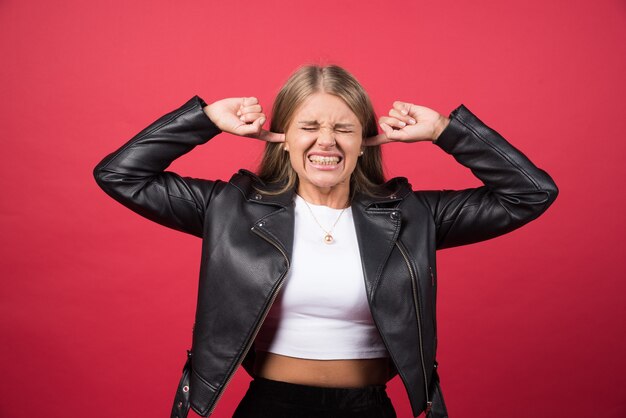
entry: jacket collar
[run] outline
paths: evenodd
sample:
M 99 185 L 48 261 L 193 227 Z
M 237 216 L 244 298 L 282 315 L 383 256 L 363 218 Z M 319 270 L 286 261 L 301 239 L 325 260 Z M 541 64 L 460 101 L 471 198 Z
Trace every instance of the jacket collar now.
M 378 285 L 383 267 L 395 244 L 400 232 L 402 215 L 399 206 L 402 201 L 411 191 L 411 187 L 406 178 L 398 177 L 387 182 L 382 186 L 383 193 L 375 196 L 355 194 L 352 204 L 352 211 L 363 268 L 367 295 L 372 299 Z M 256 221 L 253 228 L 275 243 L 290 261 L 292 256 L 294 233 L 294 208 L 293 201 L 295 189 L 276 194 L 268 194 L 263 192 L 276 190 L 260 180 L 255 174 L 245 170 L 241 170 L 231 179 L 231 183 L 241 191 L 249 202 L 271 206 L 275 208 Z
M 294 188 L 281 193 L 270 193 L 279 189 L 280 185 L 273 185 L 263 182 L 256 174 L 244 169 L 240 169 L 229 181 L 242 192 L 248 201 L 262 204 L 279 206 L 285 208 L 292 205 L 295 193 Z M 382 207 L 395 206 L 405 198 L 411 191 L 411 186 L 405 177 L 394 177 L 381 186 L 382 192 L 375 196 L 358 193 L 354 196 L 354 202 L 367 209 L 371 207 Z

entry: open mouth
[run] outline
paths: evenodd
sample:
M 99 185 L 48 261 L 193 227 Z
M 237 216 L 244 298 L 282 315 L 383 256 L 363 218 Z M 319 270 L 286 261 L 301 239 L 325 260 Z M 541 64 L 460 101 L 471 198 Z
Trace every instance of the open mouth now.
M 339 164 L 342 160 L 342 157 L 338 156 L 328 156 L 314 155 L 310 155 L 308 158 L 311 163 L 318 165 L 322 165 L 331 166 Z

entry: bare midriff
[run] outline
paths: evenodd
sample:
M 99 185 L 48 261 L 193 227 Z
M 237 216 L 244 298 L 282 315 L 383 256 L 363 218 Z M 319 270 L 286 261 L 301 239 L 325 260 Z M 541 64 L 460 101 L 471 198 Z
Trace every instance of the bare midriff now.
M 257 350 L 253 372 L 255 376 L 273 380 L 313 386 L 354 388 L 370 385 L 383 385 L 390 379 L 389 358 L 325 360 L 309 359 L 291 357 Z

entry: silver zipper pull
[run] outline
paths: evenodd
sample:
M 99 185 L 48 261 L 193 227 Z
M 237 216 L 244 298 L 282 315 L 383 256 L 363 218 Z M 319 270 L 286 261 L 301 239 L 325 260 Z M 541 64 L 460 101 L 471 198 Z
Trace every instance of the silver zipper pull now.
M 428 401 L 427 404 L 425 411 L 425 415 L 427 416 L 432 408 L 432 401 Z

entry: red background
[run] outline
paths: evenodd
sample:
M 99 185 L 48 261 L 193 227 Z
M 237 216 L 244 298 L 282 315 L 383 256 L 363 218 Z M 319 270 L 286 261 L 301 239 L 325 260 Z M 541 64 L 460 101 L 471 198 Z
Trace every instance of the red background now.
M 500 0 L 452 1 L 184 1 L 2 1 L 0 5 L 0 117 L 2 121 L 1 189 L 0 410 L 1 417 L 167 417 L 192 333 L 201 241 L 144 220 L 107 197 L 96 185 L 90 173 L 97 162 L 159 116 L 178 107 L 196 93 L 208 101 L 231 96 L 257 96 L 268 111 L 275 93 L 291 72 L 303 63 L 338 63 L 354 73 L 369 91 L 380 115 L 397 99 L 425 105 L 447 114 L 461 102 L 552 175 L 561 191 L 557 201 L 543 216 L 518 231 L 486 242 L 439 252 L 439 360 L 443 391 L 451 417 L 625 417 L 626 413 L 624 274 L 624 145 L 626 5 L 622 0 L 504 2 Z M 406 175 L 417 189 L 474 187 L 481 183 L 435 145 L 423 143 L 384 145 L 387 175 Z M 226 178 L 239 167 L 256 168 L 262 147 L 261 142 L 224 135 L 175 162 L 172 169 L 188 176 Z M 240 369 L 216 409 L 215 417 L 230 417 L 250 378 Z M 411 416 L 405 392 L 397 377 L 388 384 L 399 417 Z

